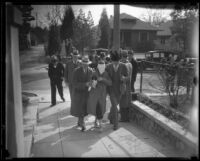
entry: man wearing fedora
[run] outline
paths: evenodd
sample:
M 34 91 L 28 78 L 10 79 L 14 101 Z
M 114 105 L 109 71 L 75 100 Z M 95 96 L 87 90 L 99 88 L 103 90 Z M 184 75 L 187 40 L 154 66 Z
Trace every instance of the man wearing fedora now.
M 81 64 L 83 64 L 79 67 L 75 69 L 72 81 L 73 90 L 72 97 L 71 106 L 71 110 L 70 111 L 72 116 L 78 117 L 78 127 L 79 125 L 82 129 L 83 132 L 85 129 L 84 117 L 87 115 L 87 102 L 89 93 L 89 89 L 90 89 L 92 85 L 91 83 L 92 75 L 93 71 L 92 70 L 89 66 L 90 63 L 89 58 L 86 54 L 82 57 Z
M 72 97 L 73 85 L 72 86 L 73 79 L 72 81 L 73 77 L 74 71 L 78 66 L 79 63 L 78 60 L 79 53 L 78 55 L 78 50 L 75 50 L 72 54 L 72 60 L 66 63 L 64 76 L 65 80 L 65 83 L 68 84 L 70 94 L 70 98 L 72 101 Z
M 124 83 L 128 78 L 128 70 L 125 64 L 124 64 L 118 61 L 120 61 L 120 56 L 118 52 L 116 51 L 112 52 L 111 50 L 111 63 L 107 65 L 106 70 L 107 71 L 110 78 L 111 78 L 112 84 L 108 89 L 108 94 L 109 92 L 111 104 L 112 106 L 110 110 L 109 117 L 110 123 L 114 125 L 113 128 L 115 130 L 119 129 L 118 128 L 118 109 L 121 98 L 124 93 L 125 93 L 126 89 L 124 85 Z

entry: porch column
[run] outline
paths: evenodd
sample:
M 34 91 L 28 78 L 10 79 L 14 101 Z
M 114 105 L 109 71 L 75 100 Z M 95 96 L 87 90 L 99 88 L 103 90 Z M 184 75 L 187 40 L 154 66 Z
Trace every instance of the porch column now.
M 19 24 L 23 23 L 20 21 L 22 18 L 21 13 L 17 8 L 10 4 L 7 4 L 6 7 L 6 62 L 6 95 L 5 93 L 6 101 L 6 114 L 5 118 L 6 130 L 6 149 L 7 149 L 9 153 L 11 158 L 16 157 L 24 157 L 24 143 L 23 122 L 22 99 L 21 90 L 21 84 L 19 58 L 19 47 L 18 30 Z
M 113 30 L 114 28 L 113 41 L 113 49 L 119 52 L 120 48 L 120 6 L 118 5 L 114 5 L 114 23 Z

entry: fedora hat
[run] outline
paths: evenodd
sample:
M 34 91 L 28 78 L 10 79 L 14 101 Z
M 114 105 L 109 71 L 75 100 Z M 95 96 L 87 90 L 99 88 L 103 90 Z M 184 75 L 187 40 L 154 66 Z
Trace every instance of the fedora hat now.
M 128 51 L 126 50 L 122 50 L 121 53 L 122 58 L 123 57 L 127 57 L 128 55 Z
M 84 64 L 91 64 L 91 61 L 90 61 L 88 56 L 86 55 L 84 55 L 81 60 L 81 63 Z
M 78 50 L 74 50 L 71 54 L 73 56 L 74 55 L 75 56 L 79 56 Z

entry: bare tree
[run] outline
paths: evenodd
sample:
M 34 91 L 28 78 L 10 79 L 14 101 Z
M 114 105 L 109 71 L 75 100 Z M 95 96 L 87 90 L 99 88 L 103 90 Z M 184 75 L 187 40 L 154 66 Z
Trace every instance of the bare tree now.
M 49 25 L 56 25 L 61 24 L 62 20 L 63 20 L 65 8 L 68 6 L 64 5 L 50 5 L 49 4 L 48 9 L 49 10 L 46 16 L 47 20 Z
M 166 20 L 168 19 L 164 16 L 164 12 L 161 10 L 159 10 L 147 9 L 147 12 L 143 14 L 142 14 L 140 18 L 144 21 L 147 22 L 152 25 L 157 26 L 158 26 L 164 22 L 168 21 Z
M 177 62 L 179 63 L 174 63 L 170 64 L 166 63 L 158 64 L 155 65 L 155 70 L 156 68 L 158 78 L 160 81 L 162 85 L 162 92 L 167 92 L 170 99 L 170 105 L 175 108 L 177 108 L 177 106 L 184 104 L 187 100 L 191 99 L 191 93 L 192 81 L 194 77 L 194 66 L 189 64 L 184 64 L 183 66 L 183 62 Z

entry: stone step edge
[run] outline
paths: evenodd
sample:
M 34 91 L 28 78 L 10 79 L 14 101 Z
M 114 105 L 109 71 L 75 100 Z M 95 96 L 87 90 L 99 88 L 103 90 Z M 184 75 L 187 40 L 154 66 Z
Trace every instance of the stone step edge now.
M 159 125 L 173 134 L 174 136 L 179 138 L 180 139 L 189 146 L 192 147 L 197 147 L 198 139 L 198 138 L 193 135 L 189 132 L 186 133 L 181 126 L 176 123 L 173 121 L 162 115 L 144 104 L 138 101 L 132 101 L 132 106 L 136 107 L 139 111 L 145 114 L 145 115 L 151 119 L 156 121 Z
M 34 142 L 34 133 L 35 127 L 37 123 L 38 117 L 38 111 L 39 101 L 40 97 L 35 97 L 31 99 L 30 100 L 30 104 L 32 107 L 34 103 L 34 107 L 35 105 L 37 109 L 35 113 L 34 123 L 33 123 L 29 125 L 24 125 L 24 132 L 26 131 L 30 131 L 28 133 L 28 136 L 24 137 L 24 143 L 25 157 L 31 157 L 31 152 L 32 146 Z M 30 128 L 32 129 L 29 129 Z

